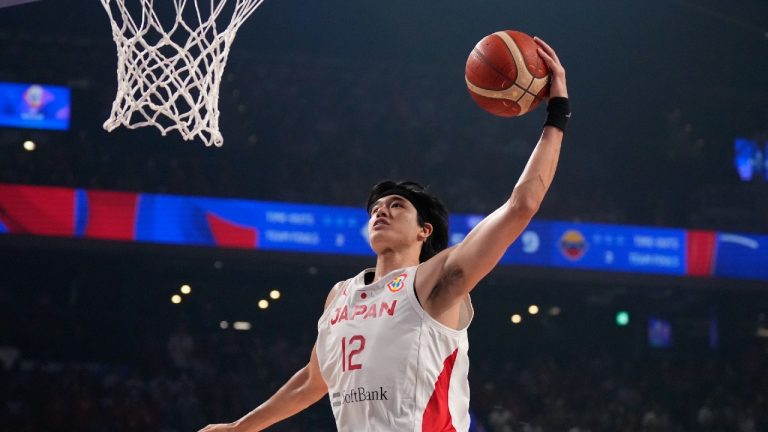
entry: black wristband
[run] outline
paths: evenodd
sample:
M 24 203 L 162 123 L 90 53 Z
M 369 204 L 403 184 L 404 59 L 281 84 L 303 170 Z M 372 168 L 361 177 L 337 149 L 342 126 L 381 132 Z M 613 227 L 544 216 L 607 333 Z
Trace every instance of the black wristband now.
M 547 117 L 544 126 L 552 126 L 557 128 L 564 132 L 565 132 L 568 121 L 571 115 L 569 99 L 564 97 L 553 97 L 549 99 L 547 107 Z

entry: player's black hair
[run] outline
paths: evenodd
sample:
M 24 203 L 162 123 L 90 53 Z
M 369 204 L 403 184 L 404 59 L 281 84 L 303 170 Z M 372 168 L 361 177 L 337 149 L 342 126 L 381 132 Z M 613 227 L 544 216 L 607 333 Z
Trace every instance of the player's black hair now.
M 370 216 L 372 206 L 381 198 L 390 195 L 400 195 L 412 203 L 417 210 L 419 226 L 423 227 L 425 223 L 430 223 L 433 228 L 432 234 L 425 240 L 420 253 L 419 261 L 423 262 L 434 256 L 448 246 L 448 232 L 449 226 L 448 213 L 443 203 L 435 196 L 427 192 L 426 188 L 418 183 L 410 181 L 402 181 L 398 182 L 386 180 L 375 185 L 368 198 L 366 208 Z

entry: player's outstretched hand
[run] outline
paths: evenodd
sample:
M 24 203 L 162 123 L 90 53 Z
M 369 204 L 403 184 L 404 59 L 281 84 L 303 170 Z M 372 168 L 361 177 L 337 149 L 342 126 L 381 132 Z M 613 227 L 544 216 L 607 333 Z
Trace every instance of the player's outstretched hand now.
M 551 72 L 551 76 L 550 97 L 568 97 L 566 82 L 565 71 L 556 53 L 548 44 L 538 37 L 534 37 L 535 42 L 538 44 L 538 53 L 545 61 Z

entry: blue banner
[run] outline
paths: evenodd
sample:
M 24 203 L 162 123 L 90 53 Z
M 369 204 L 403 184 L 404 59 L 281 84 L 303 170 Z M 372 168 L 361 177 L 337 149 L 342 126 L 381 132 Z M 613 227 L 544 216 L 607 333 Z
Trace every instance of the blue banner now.
M 374 255 L 368 243 L 368 215 L 363 209 L 357 208 L 231 199 L 104 191 L 0 184 L 0 233 L 48 235 L 174 244 L 332 254 Z M 705 277 L 721 277 L 768 280 L 768 235 L 616 225 L 533 220 L 502 256 L 501 263 L 506 264 L 634 273 Z M 449 244 L 458 244 L 484 219 L 483 215 L 459 215 L 450 216 Z
M 68 130 L 70 121 L 70 88 L 43 84 L 28 84 L 0 82 L 0 126 L 35 129 Z
M 738 233 L 717 233 L 716 255 L 714 272 L 715 276 L 768 280 L 768 236 Z
M 684 275 L 686 268 L 685 229 L 662 229 L 600 224 L 572 224 L 554 221 L 551 225 L 553 231 L 551 237 L 554 242 L 551 246 L 554 252 L 551 264 L 558 267 L 575 268 L 584 268 L 600 270 L 680 275 Z

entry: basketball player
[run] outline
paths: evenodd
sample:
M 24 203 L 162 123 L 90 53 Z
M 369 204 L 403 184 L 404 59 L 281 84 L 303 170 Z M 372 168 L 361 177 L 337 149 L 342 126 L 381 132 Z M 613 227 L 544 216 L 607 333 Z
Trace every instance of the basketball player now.
M 267 401 L 234 423 L 209 425 L 202 432 L 226 431 L 249 432 L 259 431 L 306 408 L 328 394 L 339 432 L 467 431 L 469 427 L 468 345 L 467 328 L 473 316 L 469 293 L 490 272 L 536 213 L 554 177 L 567 120 L 570 114 L 564 69 L 553 49 L 537 37 L 538 51 L 551 70 L 551 84 L 547 118 L 542 135 L 508 201 L 478 224 L 461 243 L 447 249 L 448 237 L 447 213 L 441 202 L 413 182 L 382 182 L 375 186 L 368 200 L 370 243 L 377 255 L 376 266 L 334 286 L 327 297 L 324 311 L 318 323 L 318 336 L 308 363 Z

